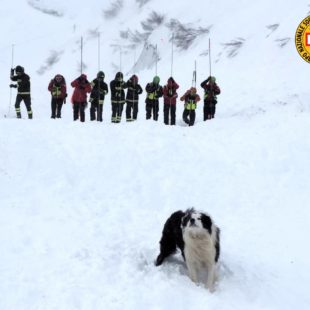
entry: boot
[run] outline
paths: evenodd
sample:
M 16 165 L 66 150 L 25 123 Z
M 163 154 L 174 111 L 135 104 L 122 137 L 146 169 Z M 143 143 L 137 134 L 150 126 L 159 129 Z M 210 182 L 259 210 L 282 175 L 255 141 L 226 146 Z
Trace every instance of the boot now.
M 21 117 L 21 112 L 20 108 L 15 108 L 16 113 L 16 117 L 20 119 Z

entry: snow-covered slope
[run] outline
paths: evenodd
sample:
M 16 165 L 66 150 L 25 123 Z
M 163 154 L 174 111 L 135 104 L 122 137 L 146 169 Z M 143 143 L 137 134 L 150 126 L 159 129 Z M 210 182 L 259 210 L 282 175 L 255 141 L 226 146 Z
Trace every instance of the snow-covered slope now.
M 0 232 L 1 258 L 0 309 L 177 309 L 290 309 L 296 308 L 306 310 L 309 305 L 308 285 L 310 277 L 308 240 L 310 212 L 308 206 L 310 164 L 309 159 L 310 143 L 302 137 L 309 129 L 309 113 L 291 113 L 280 111 L 248 120 L 240 117 L 219 119 L 207 125 L 201 123 L 192 128 L 182 127 L 172 128 L 142 120 L 138 123 L 115 126 L 93 123 L 86 126 L 66 120 L 55 122 L 43 120 L 24 121 L 6 120 L 0 122 L 1 190 Z M 202 287 L 195 286 L 188 277 L 186 268 L 179 254 L 160 267 L 155 267 L 153 263 L 158 254 L 161 231 L 166 218 L 175 210 L 184 209 L 191 206 L 210 212 L 222 231 L 222 250 L 219 268 L 219 279 L 216 292 L 212 294 Z
M 90 79 L 94 78 L 98 70 L 98 33 L 100 33 L 100 69 L 105 70 L 107 82 L 111 80 L 120 67 L 128 79 L 134 64 L 143 52 L 145 42 L 158 47 L 159 60 L 158 65 L 158 73 L 164 83 L 171 73 L 171 45 L 169 41 L 174 33 L 175 39 L 173 74 L 181 86 L 180 93 L 191 86 L 195 59 L 197 63 L 198 84 L 209 75 L 208 39 L 211 38 L 212 73 L 216 76 L 223 91 L 221 98 L 223 104 L 219 106 L 219 113 L 233 115 L 247 109 L 248 113 L 260 112 L 259 108 L 268 109 L 270 104 L 278 102 L 304 103 L 306 96 L 304 87 L 307 65 L 296 52 L 294 37 L 297 26 L 306 15 L 309 9 L 307 1 L 248 1 L 204 0 L 199 1 L 171 3 L 161 0 L 140 1 L 136 0 L 101 1 L 93 0 L 86 1 L 30 0 L 17 3 L 3 2 L 0 14 L 3 32 L 0 51 L 1 67 L 1 114 L 7 113 L 10 95 L 5 85 L 9 85 L 9 69 L 11 65 L 11 47 L 14 43 L 14 65 L 19 64 L 23 65 L 32 78 L 34 114 L 41 117 L 49 117 L 49 95 L 46 89 L 49 81 L 56 73 L 63 73 L 69 83 L 80 73 L 80 37 L 84 37 L 83 61 L 86 66 L 84 70 Z M 137 72 L 143 85 L 155 75 L 155 66 L 153 62 L 153 68 Z
M 113 12 L 111 4 L 100 1 L 31 1 L 3 2 L 0 13 L 3 33 L 0 50 L 1 114 L 7 114 L 10 94 L 6 88 L 11 62 L 11 43 L 15 44 L 14 64 L 21 64 L 32 77 L 34 120 L 0 119 L 0 275 L 0 310 L 63 309 L 240 309 L 305 310 L 309 308 L 308 286 L 310 275 L 308 240 L 310 212 L 308 207 L 310 164 L 310 141 L 307 137 L 310 125 L 309 92 L 306 77 L 307 64 L 296 53 L 293 39 L 297 24 L 307 15 L 308 3 L 289 1 L 237 1 L 200 1 L 169 3 L 160 0 L 142 1 L 125 1 L 115 17 L 107 19 Z M 201 105 L 197 112 L 197 123 L 193 128 L 184 127 L 181 118 L 182 106 L 178 105 L 177 126 L 169 127 L 144 120 L 144 106 L 141 98 L 139 120 L 134 123 L 110 124 L 110 100 L 105 102 L 103 123 L 73 123 L 70 103 L 63 107 L 63 120 L 50 120 L 50 98 L 46 89 L 51 76 L 61 71 L 70 82 L 79 74 L 79 38 L 84 37 L 84 61 L 88 66 L 85 72 L 93 79 L 98 69 L 96 30 L 101 33 L 101 63 L 108 82 L 114 76 L 120 59 L 118 50 L 110 45 L 122 44 L 122 70 L 129 75 L 134 61 L 143 51 L 143 43 L 136 45 L 136 57 L 133 48 L 125 49 L 131 43 L 121 31 L 143 31 L 140 22 L 148 19 L 153 11 L 164 16 L 164 22 L 148 35 L 148 43 L 159 46 L 158 72 L 164 82 L 170 76 L 171 34 L 168 26 L 175 19 L 196 29 L 210 28 L 210 33 L 199 36 L 187 50 L 179 51 L 175 46 L 173 74 L 181 85 L 180 94 L 191 84 L 194 61 L 198 62 L 198 83 L 209 74 L 209 58 L 205 55 L 210 35 L 212 44 L 212 70 L 222 88 L 216 118 L 207 124 L 201 121 Z M 158 243 L 165 220 L 173 211 L 194 206 L 210 213 L 222 231 L 222 249 L 216 293 L 212 294 L 189 280 L 186 268 L 179 254 L 157 269 L 153 263 L 159 249 Z M 61 59 L 50 68 L 42 68 L 52 49 L 59 53 Z M 153 67 L 138 72 L 142 86 L 156 73 Z

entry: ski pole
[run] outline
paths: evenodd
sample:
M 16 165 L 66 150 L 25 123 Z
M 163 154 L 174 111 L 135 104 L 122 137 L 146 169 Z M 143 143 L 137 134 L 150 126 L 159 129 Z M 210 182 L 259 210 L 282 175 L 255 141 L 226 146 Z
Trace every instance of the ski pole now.
M 132 104 L 132 108 L 130 112 L 130 117 L 133 122 L 134 118 L 135 102 L 135 94 L 137 86 L 132 79 L 133 90 L 133 94 L 132 99 L 133 100 Z M 134 65 L 133 73 L 135 76 L 135 71 L 136 55 L 136 49 L 134 49 Z M 127 91 L 129 91 L 129 86 L 128 89 Z
M 97 121 L 100 120 L 101 120 L 101 108 L 103 111 L 103 106 L 100 105 L 100 78 L 97 74 L 98 88 L 98 101 L 97 106 L 98 104 L 97 111 Z M 98 74 L 100 70 L 100 32 L 98 32 Z
M 173 70 L 173 58 L 174 54 L 173 56 L 174 50 L 173 51 L 174 45 L 174 34 L 172 35 L 172 39 L 171 54 L 171 76 L 172 78 Z
M 98 73 L 100 70 L 100 34 L 98 31 Z
M 82 75 L 83 69 L 83 37 L 81 37 L 81 65 L 80 63 L 81 68 L 80 69 Z
M 7 116 L 6 114 L 5 117 L 9 117 L 10 113 L 12 98 L 12 88 L 10 88 L 10 98 L 9 103 Z M 11 69 L 13 68 L 14 62 L 14 44 L 12 44 L 11 55 Z
M 120 88 L 119 90 L 120 92 L 117 99 L 118 103 L 117 118 L 117 122 L 118 124 L 121 120 L 121 105 L 122 107 L 121 96 L 122 93 L 121 88 L 122 82 L 120 81 L 118 81 L 119 88 Z M 119 72 L 121 72 L 121 50 L 120 48 L 120 66 L 119 70 L 120 70 Z
M 137 73 L 136 72 L 136 48 L 134 48 L 134 59 L 133 70 L 133 74 Z
M 210 77 L 211 75 L 211 48 L 210 37 L 209 39 L 209 67 Z
M 196 63 L 196 59 L 195 61 L 195 65 L 194 78 L 194 86 L 196 89 L 196 82 L 197 74 Z
M 209 83 L 211 83 L 211 45 L 210 41 L 211 43 L 210 37 L 209 40 L 209 63 L 210 81 Z M 213 98 L 214 94 L 213 93 L 213 85 L 211 84 L 210 93 L 210 98 Z
M 157 45 L 156 43 L 155 50 L 156 61 L 155 64 L 155 76 L 157 76 L 157 68 L 158 54 L 157 49 Z
M 120 62 L 119 71 L 122 72 L 122 49 L 120 46 Z

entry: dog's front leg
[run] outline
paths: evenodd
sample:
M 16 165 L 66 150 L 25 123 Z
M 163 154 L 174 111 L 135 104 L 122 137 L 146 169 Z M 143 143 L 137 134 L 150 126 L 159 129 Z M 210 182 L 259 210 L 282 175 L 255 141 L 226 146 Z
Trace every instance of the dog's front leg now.
M 207 276 L 206 287 L 208 288 L 211 293 L 215 291 L 215 271 L 216 273 L 215 266 L 212 264 L 208 266 L 207 271 Z
M 194 263 L 192 262 L 186 262 L 189 273 L 189 275 L 190 279 L 195 283 L 198 283 L 198 278 L 197 269 Z

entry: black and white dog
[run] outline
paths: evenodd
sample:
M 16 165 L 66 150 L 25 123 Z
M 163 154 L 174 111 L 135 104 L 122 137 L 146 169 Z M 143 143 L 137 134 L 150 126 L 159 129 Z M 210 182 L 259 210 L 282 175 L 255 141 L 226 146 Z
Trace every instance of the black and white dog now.
M 207 213 L 199 212 L 193 209 L 188 209 L 186 212 L 178 211 L 172 214 L 165 223 L 160 242 L 160 253 L 157 258 L 155 263 L 157 267 L 162 264 L 166 257 L 176 252 L 177 248 L 179 248 L 186 263 L 190 277 L 193 282 L 197 283 L 201 280 L 211 292 L 214 290 L 216 268 L 216 264 L 219 258 L 220 252 L 220 230 L 213 222 L 211 218 Z M 201 278 L 205 273 L 206 277 Z

